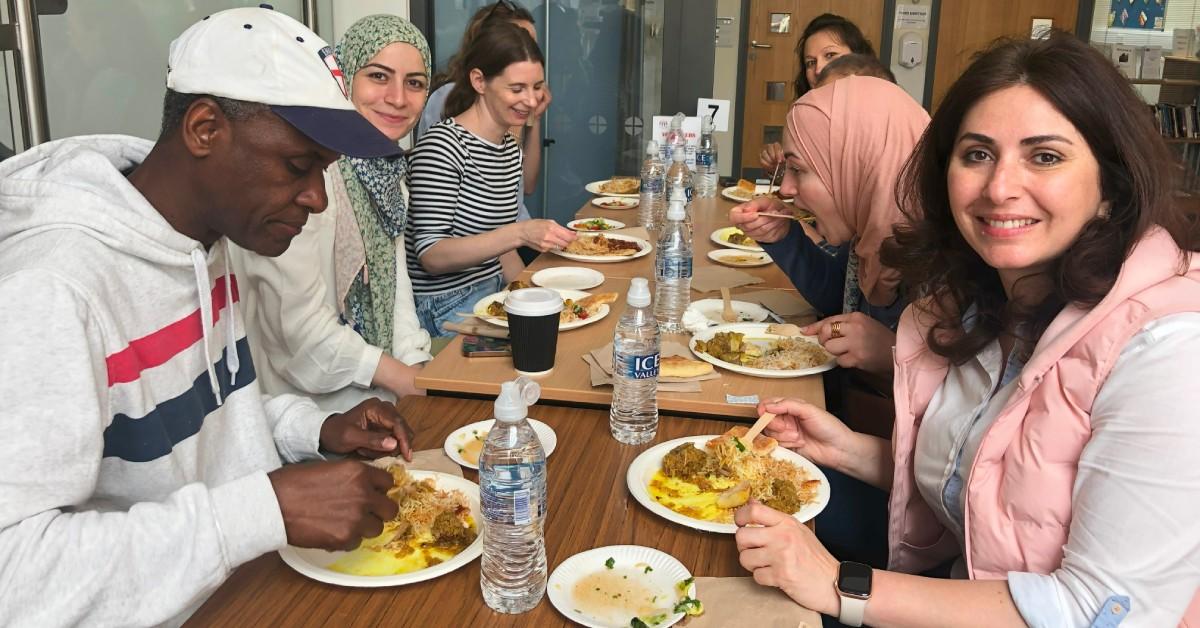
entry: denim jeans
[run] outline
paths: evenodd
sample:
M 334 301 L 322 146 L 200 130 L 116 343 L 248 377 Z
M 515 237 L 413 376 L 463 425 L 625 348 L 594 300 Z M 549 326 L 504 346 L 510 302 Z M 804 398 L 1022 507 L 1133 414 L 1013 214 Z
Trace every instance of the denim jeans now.
M 464 287 L 442 293 L 431 295 L 414 295 L 416 314 L 422 326 L 432 337 L 445 336 L 455 336 L 455 332 L 445 331 L 441 326 L 444 321 L 461 322 L 464 318 L 455 314 L 459 312 L 469 312 L 479 299 L 502 290 L 505 285 L 501 273 Z

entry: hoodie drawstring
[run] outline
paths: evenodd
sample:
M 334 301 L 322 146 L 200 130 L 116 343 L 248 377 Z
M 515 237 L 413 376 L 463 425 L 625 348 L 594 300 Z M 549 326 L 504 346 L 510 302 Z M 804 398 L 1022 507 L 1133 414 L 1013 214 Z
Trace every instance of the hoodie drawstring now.
M 223 244 L 224 253 L 226 305 L 227 312 L 226 317 L 226 354 L 227 368 L 230 373 L 230 386 L 233 387 L 236 383 L 236 378 L 241 365 L 237 347 L 237 339 L 234 312 L 234 297 L 232 285 L 232 268 L 228 243 Z
M 209 343 L 209 331 L 213 324 L 213 316 L 209 286 L 209 278 L 207 270 L 207 264 L 204 253 L 199 249 L 192 249 L 191 256 L 199 295 L 201 318 L 202 340 L 204 347 L 204 354 L 209 382 L 219 407 L 223 403 L 219 384 L 211 355 Z

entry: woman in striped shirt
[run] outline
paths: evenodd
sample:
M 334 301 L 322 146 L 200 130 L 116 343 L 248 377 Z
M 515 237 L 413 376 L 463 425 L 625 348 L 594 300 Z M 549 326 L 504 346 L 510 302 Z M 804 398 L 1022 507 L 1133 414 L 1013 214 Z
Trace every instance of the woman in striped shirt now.
M 508 129 L 522 126 L 539 104 L 545 83 L 542 53 L 527 31 L 511 24 L 499 24 L 486 30 L 471 45 L 445 106 L 446 119 L 424 134 L 409 157 L 411 206 L 406 232 L 408 264 L 419 321 L 433 335 L 449 335 L 440 328 L 444 322 L 460 320 L 455 313 L 471 307 L 479 298 L 498 291 L 524 269 L 516 249 L 523 245 L 542 251 L 566 246 L 576 237 L 573 232 L 548 219 L 516 222 L 522 162 L 520 148 Z

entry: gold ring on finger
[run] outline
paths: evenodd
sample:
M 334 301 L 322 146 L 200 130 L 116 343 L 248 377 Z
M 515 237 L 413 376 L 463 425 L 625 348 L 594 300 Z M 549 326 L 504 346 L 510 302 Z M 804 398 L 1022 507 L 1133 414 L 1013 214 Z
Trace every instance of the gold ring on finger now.
M 843 337 L 841 330 L 842 321 L 836 321 L 831 324 L 831 338 L 839 338 Z

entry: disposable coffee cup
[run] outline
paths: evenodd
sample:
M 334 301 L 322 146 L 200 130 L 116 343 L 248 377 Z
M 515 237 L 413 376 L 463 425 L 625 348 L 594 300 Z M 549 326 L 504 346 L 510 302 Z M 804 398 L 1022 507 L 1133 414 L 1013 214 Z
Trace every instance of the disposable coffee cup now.
M 504 302 L 509 327 L 514 367 L 518 373 L 534 377 L 549 374 L 554 367 L 560 315 L 564 305 L 562 297 L 555 291 L 544 288 L 527 288 L 509 292 Z

